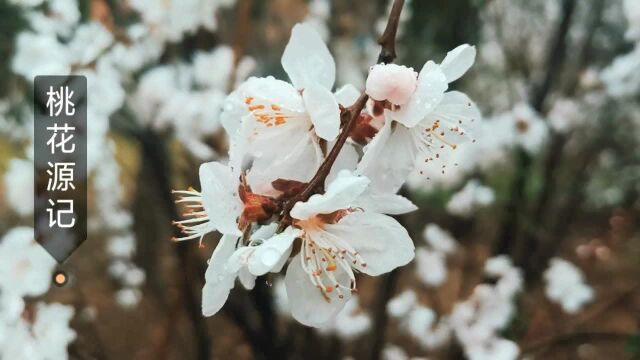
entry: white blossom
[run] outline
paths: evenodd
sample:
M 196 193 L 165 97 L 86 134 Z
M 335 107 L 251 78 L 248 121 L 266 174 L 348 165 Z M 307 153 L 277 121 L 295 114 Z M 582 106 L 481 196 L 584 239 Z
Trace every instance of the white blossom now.
M 560 304 L 564 311 L 571 314 L 574 314 L 581 310 L 585 305 L 593 300 L 594 294 L 593 289 L 586 284 L 582 273 L 576 266 L 565 260 L 558 258 L 554 258 L 550 260 L 549 268 L 544 272 L 544 278 L 546 283 L 545 292 L 546 296 L 551 300 Z
M 491 188 L 484 186 L 477 180 L 470 180 L 461 190 L 452 196 L 446 206 L 447 211 L 451 214 L 467 217 L 471 215 L 476 208 L 485 207 L 493 203 L 495 199 L 495 193 Z

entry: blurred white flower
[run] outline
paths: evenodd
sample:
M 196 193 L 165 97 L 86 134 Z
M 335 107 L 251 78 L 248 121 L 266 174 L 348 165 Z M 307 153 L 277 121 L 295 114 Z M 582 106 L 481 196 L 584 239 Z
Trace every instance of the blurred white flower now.
M 42 355 L 43 359 L 67 359 L 67 347 L 76 337 L 75 331 L 69 327 L 69 323 L 74 315 L 74 309 L 70 306 L 59 304 L 44 304 L 40 303 L 37 307 L 36 319 L 31 330 L 35 339 L 36 339 L 39 351 Z
M 19 159 L 12 159 L 9 163 L 8 169 L 4 175 L 4 193 L 6 197 L 8 205 L 17 213 L 22 216 L 27 216 L 33 214 L 34 200 L 34 193 L 33 189 L 34 175 L 34 165 L 32 161 Z
M 427 244 L 431 246 L 434 250 L 443 254 L 450 254 L 455 251 L 457 245 L 455 240 L 451 234 L 437 225 L 432 223 L 428 223 L 425 227 L 423 231 L 423 237 Z
M 459 191 L 452 196 L 446 206 L 447 211 L 451 214 L 467 217 L 472 215 L 473 212 L 478 208 L 487 206 L 493 203 L 495 199 L 495 194 L 493 189 L 482 185 L 479 181 L 474 179 L 467 182 L 467 184 Z
M 70 306 L 58 304 L 48 304 L 38 303 L 35 312 L 35 321 L 31 323 L 22 318 L 17 319 L 14 323 L 0 324 L 0 359 L 26 359 L 41 360 L 58 359 L 63 360 L 68 359 L 67 347 L 76 337 L 76 332 L 69 327 L 69 323 L 74 313 L 74 309 Z
M 107 249 L 109 255 L 114 257 L 129 258 L 134 255 L 135 249 L 135 239 L 133 234 L 125 234 L 127 235 L 115 236 L 109 239 Z
M 418 277 L 424 284 L 433 287 L 441 286 L 445 281 L 447 277 L 447 272 L 445 255 L 439 252 L 428 250 L 420 246 L 416 251 L 416 272 Z
M 50 286 L 52 273 L 56 265 L 54 258 L 45 251 L 34 239 L 34 232 L 33 228 L 25 227 L 17 227 L 10 230 L 3 236 L 0 242 L 0 284 L 0 291 L 5 291 L 17 296 L 39 296 L 46 292 Z
M 74 36 L 68 44 L 68 49 L 71 54 L 71 62 L 77 65 L 87 65 L 94 61 L 107 50 L 114 40 L 113 36 L 100 22 L 91 22 L 79 25 L 76 29 Z
M 361 310 L 359 306 L 358 296 L 354 294 L 349 301 L 347 301 L 344 307 L 337 315 L 334 320 L 328 326 L 318 329 L 322 333 L 336 333 L 340 338 L 349 340 L 357 337 L 367 332 L 371 326 L 371 319 L 369 315 Z
M 625 35 L 630 40 L 640 41 L 640 2 L 633 0 L 624 0 L 623 2 L 624 14 L 626 15 L 628 23 L 628 27 L 627 31 Z
M 176 42 L 182 39 L 185 34 L 193 34 L 201 26 L 209 30 L 215 30 L 217 27 L 217 20 L 216 13 L 219 8 L 231 5 L 234 1 L 226 0 L 169 0 L 165 1 L 155 0 L 131 0 L 129 3 L 131 7 L 139 12 L 145 25 L 150 29 L 153 36 L 162 41 L 171 42 Z
M 416 293 L 412 290 L 408 289 L 392 298 L 387 304 L 386 309 L 387 311 L 392 317 L 399 318 L 406 316 L 417 303 L 417 298 Z
M 519 355 L 519 349 L 515 343 L 499 336 L 499 331 L 507 326 L 515 311 L 513 299 L 522 289 L 522 276 L 520 270 L 514 267 L 507 256 L 498 256 L 487 260 L 485 264 L 485 271 L 488 275 L 497 279 L 495 285 L 482 284 L 477 286 L 470 298 L 463 302 L 456 304 L 451 315 L 450 320 L 457 339 L 463 347 L 468 358 L 482 360 L 494 359 L 515 360 Z
M 593 289 L 585 283 L 584 276 L 578 267 L 567 261 L 559 258 L 552 258 L 549 267 L 544 274 L 544 278 L 546 283 L 545 292 L 546 296 L 551 300 L 559 304 L 565 312 L 572 314 L 579 312 L 585 305 L 593 300 L 594 296 Z
M 621 97 L 634 96 L 640 89 L 640 74 L 637 70 L 640 65 L 640 45 L 636 45 L 632 51 L 627 54 L 616 57 L 609 66 L 603 69 L 600 75 L 602 81 L 605 85 L 607 93 L 614 97 Z
M 548 115 L 549 123 L 554 130 L 559 133 L 566 133 L 578 127 L 584 123 L 585 117 L 582 110 L 577 102 L 573 100 L 563 98 L 555 101 Z
M 60 75 L 69 74 L 71 67 L 70 53 L 68 53 L 65 47 L 51 34 L 46 35 L 29 32 L 22 32 L 17 37 L 15 54 L 12 60 L 12 70 L 30 81 L 36 76 L 41 75 Z
M 125 309 L 129 309 L 133 308 L 138 305 L 142 298 L 142 294 L 139 289 L 133 288 L 124 288 L 117 291 L 115 295 L 115 300 L 117 305 Z

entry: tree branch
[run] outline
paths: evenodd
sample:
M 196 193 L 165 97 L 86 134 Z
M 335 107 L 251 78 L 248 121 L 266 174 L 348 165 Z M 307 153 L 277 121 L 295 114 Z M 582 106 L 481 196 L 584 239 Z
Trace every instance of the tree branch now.
M 354 128 L 357 122 L 358 117 L 365 106 L 369 98 L 367 94 L 363 92 L 353 105 L 342 110 L 341 115 L 341 123 L 345 124 L 334 145 L 327 156 L 305 188 L 297 195 L 285 202 L 283 209 L 280 225 L 281 230 L 285 227 L 290 224 L 291 219 L 289 214 L 293 206 L 300 201 L 306 201 L 311 195 L 323 191 L 324 187 L 324 183 L 332 167 L 351 132 Z M 378 58 L 378 63 L 389 63 L 394 61 L 396 57 L 395 45 L 396 35 L 404 0 L 395 0 L 385 29 L 378 41 L 382 48 Z

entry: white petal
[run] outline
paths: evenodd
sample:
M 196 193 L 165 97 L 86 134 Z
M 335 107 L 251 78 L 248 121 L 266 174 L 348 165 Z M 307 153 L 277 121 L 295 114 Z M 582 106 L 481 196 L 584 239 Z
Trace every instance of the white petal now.
M 362 208 L 366 211 L 392 215 L 398 215 L 403 214 L 417 210 L 419 208 L 408 199 L 400 195 L 391 193 L 372 193 L 366 192 L 356 200 L 356 207 Z
M 251 239 L 258 239 L 265 240 L 271 238 L 275 233 L 279 225 L 278 223 L 270 223 L 272 224 L 262 226 L 257 229 L 251 236 Z
M 274 104 L 292 111 L 300 112 L 304 112 L 304 105 L 299 92 L 290 84 L 285 81 L 279 80 L 271 76 L 263 78 L 252 78 L 252 81 L 248 84 L 243 93 L 245 97 L 253 97 L 256 99 L 263 100 L 270 104 Z
M 340 88 L 335 92 L 335 96 L 339 104 L 345 107 L 348 107 L 354 104 L 361 94 L 361 92 L 354 86 L 350 84 L 346 84 Z
M 413 127 L 438 105 L 448 87 L 447 79 L 439 66 L 429 60 L 424 66 L 420 72 L 417 85 L 415 92 L 407 104 L 399 110 L 392 113 L 393 119 L 408 127 Z
M 243 205 L 237 194 L 238 180 L 233 177 L 231 169 L 217 162 L 204 163 L 200 167 L 200 179 L 202 190 L 202 194 L 203 204 L 209 218 L 209 222 L 222 234 L 241 235 L 241 233 L 237 226 L 236 219 L 240 215 Z
M 287 270 L 285 278 L 285 283 L 290 309 L 294 318 L 301 323 L 308 326 L 321 327 L 333 319 L 340 311 L 351 297 L 351 291 L 344 291 L 342 300 L 337 296 L 336 291 L 332 292 L 328 301 L 323 297 L 320 291 L 311 281 L 308 274 L 302 269 L 300 255 L 298 254 L 292 260 Z M 349 283 L 349 279 L 344 272 L 336 271 L 335 274 L 341 283 Z
M 323 154 L 312 132 L 307 131 L 306 133 L 297 137 L 291 137 L 282 141 L 287 141 L 290 139 L 300 139 L 296 141 L 289 141 L 293 144 L 291 151 L 283 150 L 283 142 L 278 142 L 278 146 L 267 145 L 271 148 L 279 152 L 266 156 L 254 159 L 253 166 L 247 176 L 247 180 L 253 191 L 260 194 L 274 196 L 279 195 L 279 192 L 273 189 L 271 182 L 279 178 L 304 182 L 308 182 L 313 176 L 323 160 Z
M 246 267 L 243 267 L 238 273 L 238 277 L 241 283 L 245 289 L 250 290 L 254 288 L 255 286 L 256 276 L 252 274 L 251 273 Z
M 226 262 L 235 250 L 235 245 L 238 239 L 234 236 L 224 235 L 215 249 L 210 260 L 205 276 L 205 283 L 202 293 L 202 312 L 204 316 L 211 316 L 218 312 L 227 300 L 230 291 L 234 286 L 236 275 L 235 273 L 230 273 L 226 271 Z
M 392 124 L 388 118 L 384 125 L 368 145 L 364 148 L 364 155 L 357 168 L 356 173 L 366 176 L 371 179 L 371 184 L 370 188 L 373 193 L 395 193 L 400 188 L 414 168 L 417 150 L 409 129 L 399 124 L 392 130 Z
M 467 44 L 463 44 L 448 52 L 445 58 L 440 65 L 442 70 L 445 75 L 448 82 L 453 82 L 462 76 L 474 64 L 476 53 L 475 47 Z
M 345 170 L 354 171 L 356 168 L 358 163 L 359 157 L 358 151 L 356 149 L 352 144 L 346 143 L 345 144 L 336 159 L 325 182 L 325 186 L 327 186 L 337 177 L 341 170 Z M 329 149 L 333 147 L 334 143 L 331 143 L 328 147 Z
M 287 258 L 291 251 L 292 245 L 296 237 L 300 236 L 300 230 L 289 227 L 284 232 L 280 233 L 265 241 L 260 245 L 256 247 L 254 252 L 250 258 L 249 265 L 249 270 L 253 275 L 260 276 L 272 271 L 274 271 L 278 264 L 282 264 L 282 258 Z
M 340 111 L 336 100 L 330 90 L 315 83 L 310 83 L 304 90 L 303 95 L 303 99 L 308 113 L 314 126 L 315 132 L 319 137 L 328 141 L 334 140 L 338 135 L 340 127 Z
M 405 228 L 390 216 L 364 211 L 356 211 L 344 217 L 336 224 L 326 225 L 326 231 L 348 242 L 362 257 L 368 266 L 359 269 L 364 273 L 374 276 L 382 274 L 409 263 L 414 257 L 414 245 Z
M 422 125 L 431 126 L 435 120 L 439 120 L 447 125 L 443 127 L 445 131 L 453 127 L 461 128 L 464 134 L 458 136 L 459 140 L 453 143 L 459 143 L 461 139 L 470 139 L 473 131 L 479 124 L 482 116 L 475 103 L 464 93 L 457 91 L 451 91 L 445 93 L 440 103 L 425 119 Z
M 339 210 L 351 207 L 354 203 L 355 199 L 366 189 L 369 184 L 369 179 L 363 176 L 358 176 L 347 170 L 341 171 L 333 182 L 329 184 L 324 194 L 316 194 L 312 196 L 305 202 L 299 202 L 295 204 L 290 213 L 293 218 L 300 219 L 306 219 L 317 214 L 327 214 Z
M 322 40 L 318 33 L 309 24 L 298 24 L 293 27 L 291 37 L 284 51 L 281 61 L 283 67 L 294 85 L 298 89 L 306 89 L 310 84 L 315 83 L 319 84 L 327 89 L 331 89 L 335 80 L 335 62 L 326 45 Z

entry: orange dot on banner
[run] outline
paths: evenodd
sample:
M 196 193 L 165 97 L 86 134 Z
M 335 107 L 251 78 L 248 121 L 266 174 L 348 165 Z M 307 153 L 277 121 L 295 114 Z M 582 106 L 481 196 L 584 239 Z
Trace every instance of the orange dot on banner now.
M 67 275 L 63 272 L 60 271 L 54 274 L 54 282 L 57 286 L 61 287 L 65 285 L 67 283 L 68 279 Z

